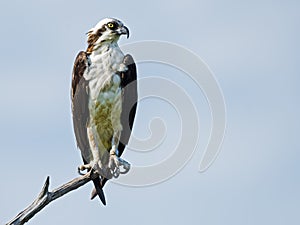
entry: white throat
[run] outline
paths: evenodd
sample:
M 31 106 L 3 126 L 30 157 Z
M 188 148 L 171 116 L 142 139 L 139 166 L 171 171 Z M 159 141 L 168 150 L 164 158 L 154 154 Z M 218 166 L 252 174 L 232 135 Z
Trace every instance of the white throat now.
M 90 64 L 89 68 L 85 71 L 84 78 L 89 81 L 89 85 L 90 97 L 95 100 L 98 96 L 99 92 L 109 83 L 112 81 L 113 83 L 118 82 L 115 84 L 111 84 L 114 86 L 120 86 L 120 79 L 115 78 L 119 72 L 126 71 L 127 67 L 123 63 L 124 54 L 123 53 L 116 42 L 111 43 L 107 42 L 100 46 L 94 51 L 90 54 L 89 58 L 90 60 Z

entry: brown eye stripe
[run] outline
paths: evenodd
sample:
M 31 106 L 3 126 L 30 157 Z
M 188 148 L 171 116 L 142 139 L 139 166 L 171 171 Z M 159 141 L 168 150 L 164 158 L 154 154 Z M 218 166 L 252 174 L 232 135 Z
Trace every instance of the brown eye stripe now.
M 101 36 L 104 31 L 105 33 L 105 28 L 103 27 L 97 31 L 97 35 L 100 37 Z
M 87 40 L 88 44 L 87 52 L 89 55 L 92 51 L 95 43 L 102 34 L 106 30 L 105 27 L 100 28 L 102 29 L 97 30 L 96 34 L 90 33 L 88 35 L 88 42 Z

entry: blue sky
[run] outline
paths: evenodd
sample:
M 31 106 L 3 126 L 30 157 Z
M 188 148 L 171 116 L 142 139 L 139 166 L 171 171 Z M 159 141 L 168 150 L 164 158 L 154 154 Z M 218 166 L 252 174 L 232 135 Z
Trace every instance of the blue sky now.
M 139 74 L 141 78 L 153 75 L 164 77 L 182 85 L 192 97 L 199 113 L 200 128 L 198 148 L 191 160 L 179 173 L 165 182 L 152 186 L 136 188 L 110 183 L 105 188 L 108 206 L 103 207 L 98 200 L 90 201 L 89 197 L 92 185 L 88 184 L 81 188 L 52 203 L 31 220 L 30 224 L 103 223 L 146 224 L 184 223 L 195 224 L 299 224 L 298 210 L 300 206 L 299 144 L 298 135 L 300 126 L 299 87 L 299 36 L 300 18 L 298 1 L 205 1 L 187 0 L 179 2 L 167 1 L 130 2 L 118 1 L 107 2 L 97 1 L 27 1 L 13 0 L 0 3 L 1 29 L 0 55 L 1 59 L 0 118 L 1 155 L 0 162 L 2 184 L 0 188 L 0 222 L 4 224 L 30 203 L 38 194 L 47 175 L 51 177 L 50 188 L 54 188 L 77 176 L 76 169 L 81 162 L 79 151 L 75 147 L 70 114 L 70 79 L 73 62 L 77 52 L 86 48 L 86 32 L 102 18 L 107 16 L 120 18 L 129 28 L 131 33 L 130 39 L 120 39 L 121 44 L 146 40 L 160 40 L 178 44 L 191 50 L 202 58 L 213 72 L 223 91 L 227 110 L 227 131 L 220 154 L 212 166 L 204 173 L 198 173 L 198 166 L 209 136 L 210 118 L 209 110 L 203 93 L 177 71 L 158 65 L 139 65 Z M 172 107 L 156 99 L 147 99 L 140 104 L 138 117 L 135 126 L 135 135 L 143 139 L 149 135 L 148 125 L 151 118 L 161 117 L 168 127 L 165 142 L 150 153 L 128 151 L 125 155 L 126 159 L 135 165 L 148 165 L 164 158 L 170 153 L 178 134 L 178 116 Z

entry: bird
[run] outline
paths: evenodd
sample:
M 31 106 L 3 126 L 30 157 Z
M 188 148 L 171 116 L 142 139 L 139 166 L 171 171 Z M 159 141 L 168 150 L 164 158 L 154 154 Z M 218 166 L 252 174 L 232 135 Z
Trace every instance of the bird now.
M 129 142 L 137 108 L 138 91 L 137 90 L 137 69 L 133 57 L 129 54 L 124 54 L 119 47 L 118 42 L 121 36 L 126 35 L 129 39 L 129 29 L 119 20 L 115 18 L 104 18 L 91 29 L 87 33 L 87 46 L 86 51 L 80 51 L 77 55 L 73 67 L 71 87 L 71 102 L 73 125 L 77 146 L 80 150 L 83 161 L 83 165 L 78 166 L 78 172 L 94 170 L 97 174 L 97 177 L 92 179 L 94 186 L 91 196 L 91 200 L 98 195 L 102 203 L 106 206 L 106 201 L 103 189 L 106 182 L 110 179 L 119 177 L 120 174 L 124 174 L 128 172 L 130 168 L 130 164 L 125 160 L 121 158 L 121 156 Z

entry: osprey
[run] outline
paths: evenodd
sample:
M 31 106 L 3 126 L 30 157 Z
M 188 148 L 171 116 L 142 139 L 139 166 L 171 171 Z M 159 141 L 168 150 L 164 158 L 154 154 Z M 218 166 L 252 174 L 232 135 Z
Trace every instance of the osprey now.
M 99 177 L 92 179 L 95 187 L 92 193 L 91 199 L 98 195 L 103 204 L 106 204 L 105 197 L 102 189 L 106 182 L 113 177 L 117 178 L 120 174 L 127 173 L 130 168 L 130 164 L 124 160 L 120 158 L 129 140 L 136 112 L 137 104 L 137 83 L 136 66 L 131 55 L 124 55 L 117 43 L 121 35 L 127 35 L 129 38 L 129 29 L 120 21 L 113 18 L 105 18 L 87 33 L 88 38 L 87 42 L 88 46 L 86 51 L 81 51 L 77 56 L 73 67 L 71 92 L 72 106 L 73 124 L 77 145 L 81 152 L 84 164 L 78 167 L 79 172 L 92 169 L 98 173 Z

